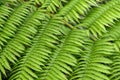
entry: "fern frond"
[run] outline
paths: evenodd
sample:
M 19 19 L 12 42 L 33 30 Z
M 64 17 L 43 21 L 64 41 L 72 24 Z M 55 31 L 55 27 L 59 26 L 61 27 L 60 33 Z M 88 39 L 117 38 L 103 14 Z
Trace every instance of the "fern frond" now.
M 102 35 L 103 32 L 106 32 L 106 27 L 104 26 L 108 26 L 113 24 L 115 19 L 116 21 L 119 17 L 120 18 L 119 14 L 120 16 L 120 0 L 112 0 L 107 3 L 100 6 L 96 8 L 93 8 L 93 9 L 86 17 L 78 26 L 79 27 L 83 27 L 89 29 L 89 30 L 96 38 L 98 35 Z
M 6 21 L 8 18 L 8 17 L 12 11 L 12 9 L 11 8 L 4 5 L 3 5 L 1 6 L 0 7 L 0 31 L 2 31 L 3 27 L 3 25 Z
M 28 13 L 29 14 L 30 13 L 29 6 L 30 8 L 31 4 L 30 2 L 26 2 L 22 4 L 19 4 L 21 5 L 17 7 L 19 8 L 16 8 L 12 15 L 8 18 L 10 19 L 7 19 L 6 23 L 4 23 L 2 31 L 0 33 L 1 34 L 0 37 L 0 48 L 2 45 L 3 47 L 6 42 L 7 44 L 7 40 L 11 38 L 9 37 L 12 37 L 14 35 L 18 28 L 17 26 L 21 25 L 22 23 L 25 19 Z
M 56 13 L 54 12 L 58 12 L 56 11 L 63 6 L 62 2 L 66 2 L 66 0 L 32 0 L 38 5 L 40 5 L 44 8 L 49 12 Z
M 31 14 L 30 15 L 28 18 L 27 17 L 24 23 L 26 23 L 22 25 L 18 31 L 14 36 L 15 37 L 11 39 L 8 43 L 3 49 L 0 53 L 1 55 L 0 54 L 0 59 L 3 58 L 7 59 L 6 60 L 6 62 L 3 62 L 3 60 L 0 61 L 4 63 L 1 63 L 5 65 L 4 67 L 8 66 L 8 64 L 9 66 L 8 61 L 12 61 L 10 62 L 14 63 L 14 60 L 17 60 L 15 56 L 16 56 L 20 57 L 19 53 L 21 53 L 25 50 L 25 46 L 29 44 L 31 41 L 31 39 L 33 36 L 37 31 L 36 31 L 38 26 L 41 25 L 40 19 L 41 20 L 45 19 L 43 20 L 45 20 L 46 15 L 42 12 L 44 12 L 44 9 L 43 11 L 40 9 L 38 9 L 38 10 Z M 4 64 L 6 63 L 7 65 Z
M 67 76 L 65 75 L 69 75 L 72 70 L 72 68 L 71 67 L 76 65 L 76 61 L 77 61 L 75 57 L 74 58 L 74 54 L 79 54 L 80 50 L 81 51 L 80 47 L 84 45 L 81 44 L 84 43 L 84 39 L 85 40 L 87 35 L 86 32 L 87 31 L 83 31 L 78 29 L 72 29 L 74 30 L 69 30 L 64 39 L 60 41 L 62 42 L 55 51 L 50 54 L 52 54 L 51 59 L 50 59 L 48 64 L 46 66 L 45 70 L 43 70 L 43 72 L 39 75 L 39 79 L 37 80 L 67 80 Z
M 114 44 L 115 52 L 119 52 L 120 50 L 120 21 L 117 21 L 114 25 L 110 26 L 112 27 L 108 29 L 106 33 L 103 33 L 105 34 L 101 37 L 108 37 L 112 39 Z
M 85 49 L 81 54 L 80 59 L 79 57 L 78 61 L 79 59 L 78 64 L 76 67 L 75 69 L 74 67 L 74 71 L 71 78 L 69 79 L 72 80 L 109 80 L 109 79 L 106 75 L 106 74 L 110 74 L 110 70 L 111 68 L 107 65 L 112 63 L 112 61 L 107 57 L 111 55 L 114 50 L 113 51 L 113 47 L 112 45 L 109 41 L 109 39 L 100 39 L 102 40 L 98 40 L 94 42 L 92 41 L 87 41 L 90 43 L 87 43 Z
M 53 48 L 57 47 L 53 44 L 55 43 L 59 42 L 58 41 L 57 35 L 61 34 L 61 29 L 60 29 L 62 25 L 62 22 L 59 20 L 63 19 L 59 17 L 55 17 L 51 19 L 50 18 L 50 22 L 49 20 L 44 22 L 46 23 L 42 25 L 43 28 L 41 33 L 40 33 L 38 38 L 35 42 L 35 43 L 31 48 L 21 60 L 18 64 L 13 70 L 12 76 L 11 76 L 10 80 L 15 80 L 13 79 L 18 80 L 20 79 L 25 80 L 34 80 L 34 78 L 38 78 L 37 77 L 33 71 L 39 71 L 41 70 L 41 66 L 45 65 L 43 64 L 48 57 L 48 56 L 51 52 L 51 49 L 55 49 Z M 35 65 L 32 65 L 33 64 Z
M 2 5 L 8 3 L 17 2 L 17 0 L 0 0 L 0 5 Z
M 112 28 L 109 28 L 107 33 L 104 34 L 104 37 L 108 36 L 109 37 L 114 40 L 112 41 L 114 45 L 114 50 L 115 48 L 113 55 L 112 54 L 111 58 L 113 61 L 113 62 L 111 66 L 112 70 L 111 68 L 110 80 L 119 80 L 120 79 L 119 75 L 120 77 L 120 72 L 119 74 L 120 70 L 120 67 L 119 69 L 120 65 L 120 56 L 119 58 L 120 54 L 120 21 L 116 22 L 113 26 L 110 27 Z
M 113 63 L 111 67 L 112 67 L 111 75 L 110 76 L 110 80 L 119 80 L 120 78 L 120 52 L 115 52 L 112 58 L 113 59 Z
M 64 17 L 64 18 L 68 23 L 70 21 L 76 23 L 74 22 L 79 22 L 78 18 L 79 19 L 80 19 L 80 15 L 85 15 L 85 13 L 89 10 L 90 6 L 89 2 L 90 3 L 95 3 L 95 1 L 93 0 L 71 0 L 60 10 L 59 14 Z M 73 16 L 73 14 L 74 14 L 74 15 Z
M 41 55 L 37 54 L 34 54 L 37 52 L 38 54 L 38 51 L 35 51 L 39 48 L 36 48 L 40 45 L 37 43 L 42 33 L 43 28 L 42 27 L 40 28 L 39 26 L 39 31 L 34 38 L 32 42 L 33 43 L 32 46 L 25 51 L 26 53 L 14 67 L 12 73 L 11 74 L 11 78 L 10 76 L 9 80 L 15 80 L 13 79 L 17 80 L 21 79 L 22 80 L 26 80 L 30 79 L 31 80 L 35 80 L 33 79 L 38 77 L 37 76 L 33 71 L 40 71 L 41 69 L 40 65 L 44 65 L 40 63 L 42 61 L 43 62 L 45 61 L 40 58 L 43 57 L 44 58 L 48 55 L 46 54 Z

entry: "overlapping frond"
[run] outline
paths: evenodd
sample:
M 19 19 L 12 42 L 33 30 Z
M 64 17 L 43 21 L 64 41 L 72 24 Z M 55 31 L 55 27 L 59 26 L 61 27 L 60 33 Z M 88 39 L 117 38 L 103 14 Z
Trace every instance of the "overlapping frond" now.
M 56 46 L 53 44 L 56 43 L 59 41 L 57 37 L 57 35 L 60 35 L 61 33 L 61 28 L 62 24 L 60 20 L 62 19 L 59 17 L 54 17 L 54 18 L 44 22 L 46 23 L 42 25 L 43 28 L 41 32 L 40 32 L 38 37 L 37 38 L 39 39 L 36 39 L 35 44 L 30 48 L 26 54 L 19 62 L 17 66 L 15 66 L 15 69 L 14 67 L 12 75 L 10 79 L 11 80 L 15 80 L 13 79 L 17 80 L 21 79 L 22 80 L 34 80 L 34 78 L 37 78 L 37 74 L 36 76 L 35 73 L 32 71 L 39 71 L 41 70 L 41 66 L 45 65 L 42 63 L 46 62 L 46 60 L 48 57 L 51 51 L 52 48 L 53 50 Z
M 112 58 L 113 59 L 113 63 L 111 67 L 112 67 L 112 69 L 110 77 L 111 80 L 119 80 L 120 78 L 120 67 L 119 69 L 120 65 L 120 35 L 119 37 L 120 33 L 119 31 L 120 29 L 120 23 L 118 24 L 117 24 L 113 30 L 111 30 L 111 33 L 113 33 L 113 34 L 110 35 L 113 35 L 114 42 L 114 46 L 115 50 L 114 54 Z M 114 30 L 115 30 L 114 33 L 112 32 Z
M 116 22 L 109 30 L 108 28 L 108 32 L 104 34 L 104 38 L 105 36 L 109 36 L 112 40 L 113 38 L 114 48 L 115 50 L 111 58 L 113 61 L 112 65 L 111 66 L 112 70 L 111 68 L 110 80 L 119 80 L 120 78 L 120 21 Z
M 84 39 L 85 40 L 87 35 L 86 31 L 84 31 L 77 29 L 72 29 L 74 30 L 70 30 L 65 34 L 65 38 L 60 41 L 62 42 L 55 51 L 50 54 L 52 54 L 50 58 L 52 58 L 48 61 L 50 62 L 46 64 L 45 71 L 44 69 L 40 75 L 39 73 L 39 79 L 37 80 L 67 80 L 67 75 L 70 75 L 70 73 L 72 70 L 72 68 L 71 67 L 76 65 L 77 60 L 76 59 L 74 55 L 77 54 L 79 54 L 80 50 L 81 51 L 80 47 L 84 45 L 81 44 L 84 43 Z
M 119 52 L 120 50 L 120 21 L 116 22 L 113 26 L 110 26 L 112 27 L 107 30 L 107 33 L 104 34 L 103 37 L 106 37 L 107 36 L 111 38 L 112 40 L 113 38 L 114 43 L 114 47 L 116 52 Z
M 83 27 L 89 29 L 89 30 L 93 35 L 97 37 L 98 35 L 102 35 L 103 32 L 106 32 L 106 27 L 104 26 L 108 26 L 113 24 L 115 19 L 116 21 L 119 17 L 120 19 L 120 0 L 112 0 L 108 2 L 107 3 L 100 6 L 96 8 L 93 8 L 93 9 L 85 18 L 78 26 L 79 27 Z
M 119 22 L 120 14 L 120 0 L 0 0 L 0 80 L 119 80 L 120 78 L 120 38 L 120 20 Z
M 1 32 L 0 33 L 1 34 L 0 37 L 0 48 L 2 45 L 3 47 L 6 42 L 7 44 L 7 40 L 11 38 L 12 36 L 13 38 L 13 36 L 17 30 L 19 25 L 21 25 L 25 19 L 26 17 L 30 12 L 29 8 L 31 5 L 31 3 L 30 2 L 26 2 L 22 4 L 21 4 L 15 9 L 13 13 L 9 18 L 10 19 L 6 19 L 8 20 L 3 24 L 2 28 L 3 28 Z
M 87 41 L 90 43 L 85 44 L 88 46 L 86 46 L 84 51 L 82 52 L 80 57 L 79 57 L 77 66 L 74 68 L 74 72 L 71 74 L 73 74 L 71 78 L 69 79 L 72 80 L 109 80 L 109 77 L 108 79 L 107 74 L 110 74 L 110 69 L 111 69 L 108 65 L 112 63 L 112 61 L 107 57 L 111 55 L 113 51 L 113 47 L 111 43 L 109 41 L 111 40 L 107 39 L 101 39 L 99 40 L 94 41 L 96 42 L 91 41 Z
M 15 33 L 14 38 L 11 39 L 8 43 L 3 49 L 0 54 L 1 58 L 5 60 L 2 60 L 0 61 L 4 63 L 0 63 L 5 65 L 5 66 L 3 67 L 9 66 L 8 61 L 8 60 L 14 63 L 14 60 L 17 60 L 15 56 L 16 56 L 20 57 L 19 53 L 22 53 L 25 49 L 25 45 L 28 45 L 31 41 L 31 39 L 37 31 L 36 31 L 38 26 L 42 23 L 39 21 L 45 19 L 45 14 L 41 12 L 43 11 L 41 10 L 37 10 L 37 11 L 31 14 L 30 15 L 27 19 L 26 18 L 25 24 L 23 24 L 16 34 Z M 5 61 L 5 62 L 2 61 L 6 60 Z M 3 70 L 2 67 L 1 70 Z M 8 64 L 6 65 L 4 64 Z M 38 24 L 35 24 L 36 23 Z
M 16 9 L 14 13 L 9 17 L 5 23 L 4 25 L 3 23 L 3 28 L 1 32 L 0 33 L 1 34 L 0 37 L 0 47 L 2 47 L 2 49 L 0 51 L 0 72 L 2 72 L 5 76 L 6 74 L 5 69 L 11 70 L 9 62 L 10 61 L 14 63 L 14 60 L 17 60 L 16 56 L 20 57 L 18 56 L 20 56 L 18 53 L 24 50 L 24 46 L 21 44 L 20 43 L 20 38 L 19 40 L 20 36 L 22 39 L 23 37 L 23 40 L 27 38 L 25 37 L 31 37 L 27 35 L 26 34 L 28 33 L 24 32 L 24 28 L 23 30 L 21 30 L 20 34 L 17 34 L 15 35 L 16 32 L 22 23 L 26 18 L 27 14 L 29 14 L 29 12 L 30 12 L 28 8 L 30 7 L 30 3 L 23 3 L 25 4 L 21 5 L 17 8 Z M 10 39 L 13 37 L 14 37 L 16 38 L 12 38 L 14 39 L 10 41 L 7 40 Z M 28 31 L 30 31 L 29 28 Z M 22 31 L 24 33 L 22 34 Z M 24 35 L 25 36 L 21 36 L 23 35 Z M 18 36 L 19 36 L 19 37 L 15 37 Z

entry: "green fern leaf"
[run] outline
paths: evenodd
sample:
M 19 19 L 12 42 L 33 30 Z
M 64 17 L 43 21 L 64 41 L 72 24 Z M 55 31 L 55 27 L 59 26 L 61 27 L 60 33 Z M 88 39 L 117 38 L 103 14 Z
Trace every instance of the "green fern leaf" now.
M 76 62 L 76 60 L 74 56 L 73 55 L 73 54 L 77 54 L 82 50 L 79 47 L 83 46 L 81 41 L 85 39 L 86 39 L 87 34 L 85 33 L 87 32 L 76 29 L 72 29 L 74 30 L 71 30 L 66 34 L 65 39 L 62 40 L 61 43 L 62 41 L 61 45 L 59 45 L 57 49 L 52 53 L 52 57 L 51 58 L 45 69 L 43 72 L 44 73 L 40 75 L 40 80 L 60 80 L 58 79 L 63 80 L 67 80 L 67 77 L 63 74 L 69 75 L 71 71 L 72 70 L 70 66 L 75 66 Z M 79 44 L 74 45 L 75 43 L 76 42 Z M 56 73 L 58 75 L 53 75 Z M 84 35 L 81 35 L 82 34 Z
M 81 23 L 77 26 L 80 27 L 88 28 L 91 33 L 96 37 L 99 35 L 102 35 L 103 32 L 106 32 L 106 27 L 104 26 L 108 26 L 113 24 L 115 19 L 116 21 L 119 17 L 120 19 L 119 12 L 120 14 L 119 9 L 120 5 L 119 7 L 120 1 L 118 0 L 112 0 L 110 1 L 104 5 L 104 3 L 102 6 L 98 6 L 98 8 L 93 9 L 85 18 L 82 22 L 83 23 Z
M 63 24 L 58 20 L 62 19 L 58 17 L 55 17 L 46 23 L 47 24 L 42 25 L 43 27 L 41 34 L 40 33 L 36 42 L 35 40 L 35 43 L 31 49 L 29 50 L 28 51 L 21 61 L 19 61 L 18 66 L 17 65 L 13 71 L 14 72 L 16 72 L 11 76 L 10 80 L 19 79 L 25 80 L 23 78 L 23 77 L 27 79 L 33 80 L 35 80 L 33 79 L 38 77 L 31 71 L 29 70 L 31 69 L 36 71 L 40 71 L 42 68 L 39 66 L 43 66 L 46 59 L 48 59 L 48 56 L 51 52 L 51 48 L 55 48 L 55 45 L 52 43 L 57 42 L 56 39 L 58 40 L 56 36 L 55 35 L 61 34 L 60 30 L 60 26 Z M 50 39 L 52 40 L 49 40 Z M 33 64 L 35 65 L 32 65 Z
M 112 63 L 112 61 L 108 58 L 106 57 L 110 55 L 111 55 L 113 50 L 112 44 L 109 41 L 109 39 L 103 39 L 99 40 L 95 41 L 96 42 L 90 41 L 87 45 L 89 46 L 84 48 L 86 48 L 85 52 L 84 50 L 83 52 L 80 58 L 79 57 L 78 65 L 76 67 L 74 73 L 73 71 L 73 76 L 69 79 L 72 80 L 92 80 L 90 79 L 99 80 L 109 80 L 109 78 L 104 74 L 110 74 L 110 71 L 108 70 L 112 69 L 107 65 Z
M 66 5 L 64 5 L 66 6 L 62 8 L 59 13 L 62 17 L 63 15 L 65 19 L 68 23 L 70 21 L 76 23 L 74 22 L 79 22 L 79 20 L 77 20 L 81 17 L 80 16 L 79 14 L 83 15 L 87 12 L 90 7 L 90 4 L 88 3 L 95 3 L 95 1 L 93 0 L 88 0 L 90 1 L 86 0 L 80 0 L 82 1 L 78 0 L 72 0 Z M 74 14 L 74 15 L 73 16 L 73 14 Z

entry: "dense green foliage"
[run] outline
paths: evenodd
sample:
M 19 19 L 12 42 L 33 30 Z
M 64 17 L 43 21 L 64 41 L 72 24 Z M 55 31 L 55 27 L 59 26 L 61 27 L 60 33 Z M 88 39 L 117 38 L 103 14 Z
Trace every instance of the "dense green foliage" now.
M 0 0 L 0 80 L 120 80 L 120 0 Z

